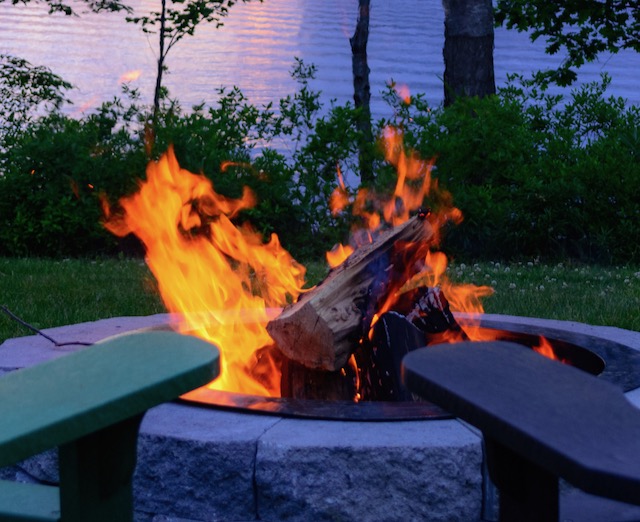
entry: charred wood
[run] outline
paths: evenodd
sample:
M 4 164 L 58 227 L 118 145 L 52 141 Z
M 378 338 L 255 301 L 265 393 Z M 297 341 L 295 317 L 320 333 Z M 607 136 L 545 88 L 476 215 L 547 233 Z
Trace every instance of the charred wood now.
M 368 326 L 364 320 L 372 306 L 383 298 L 393 289 L 389 282 L 397 278 L 394 274 L 400 264 L 407 267 L 426 254 L 433 238 L 433 231 L 428 221 L 422 216 L 415 216 L 403 224 L 384 232 L 373 242 L 358 249 L 341 265 L 333 270 L 321 284 L 305 294 L 295 303 L 285 308 L 282 313 L 268 324 L 267 329 L 281 351 L 289 358 L 311 368 L 336 371 L 343 367 Z M 380 278 L 381 267 L 386 267 L 382 272 L 386 277 Z

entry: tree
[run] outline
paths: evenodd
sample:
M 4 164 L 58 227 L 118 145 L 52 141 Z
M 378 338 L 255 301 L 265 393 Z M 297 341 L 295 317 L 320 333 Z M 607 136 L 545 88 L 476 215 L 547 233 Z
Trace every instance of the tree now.
M 197 26 L 203 22 L 214 22 L 218 28 L 223 25 L 222 19 L 228 15 L 229 10 L 238 0 L 168 0 L 161 0 L 160 9 L 152 12 L 146 16 L 133 16 L 127 17 L 127 21 L 140 25 L 145 33 L 158 33 L 158 49 L 156 82 L 154 94 L 154 106 L 153 123 L 157 119 L 162 93 L 162 83 L 163 73 L 166 68 L 165 61 L 169 52 L 183 37 L 194 34 Z M 245 4 L 251 0 L 240 0 Z
M 369 69 L 367 55 L 367 47 L 369 31 L 370 7 L 370 0 L 359 0 L 359 11 L 357 23 L 354 35 L 349 39 L 352 51 L 352 64 L 354 91 L 354 103 L 359 112 L 357 122 L 357 127 L 361 134 L 359 161 L 361 180 L 367 182 L 373 182 L 373 169 L 370 149 L 373 138 L 371 121 Z
M 78 6 L 88 8 L 89 11 L 97 13 L 104 11 L 108 11 L 112 12 L 123 11 L 130 12 L 131 8 L 119 0 L 75 0 L 75 9 L 71 5 L 60 0 L 11 0 L 12 4 L 22 4 L 26 5 L 32 1 L 38 3 L 44 4 L 49 6 L 49 14 L 58 13 L 62 13 L 66 15 L 78 15 Z M 0 0 L 1 3 L 6 0 Z
M 64 92 L 72 87 L 71 85 L 45 67 L 32 65 L 23 59 L 12 56 L 0 54 L 0 123 L 0 144 L 5 144 L 6 140 L 24 128 L 26 124 L 30 121 L 39 108 L 44 108 L 48 110 L 59 108 L 63 103 L 68 101 L 65 97 Z
M 546 52 L 552 55 L 562 51 L 566 52 L 566 57 L 558 69 L 538 74 L 540 79 L 564 85 L 571 84 L 577 77 L 577 73 L 571 68 L 576 68 L 589 61 L 593 61 L 601 52 L 615 53 L 623 49 L 630 49 L 640 52 L 640 0 L 565 0 L 561 2 L 550 2 L 546 0 L 498 0 L 495 13 L 496 23 L 520 31 L 531 31 L 530 37 L 533 42 L 542 36 L 546 41 Z
M 71 103 L 65 97 L 64 92 L 74 87 L 44 66 L 35 66 L 21 58 L 0 53 L 0 123 L 0 142 L 6 144 L 7 139 L 24 127 L 38 110 L 43 107 L 47 110 L 57 109 L 64 103 Z M 76 0 L 73 6 L 61 0 L 11 0 L 13 5 L 35 2 L 49 6 L 49 14 L 60 13 L 69 16 L 78 16 L 78 8 L 97 13 L 103 11 L 131 11 L 131 9 L 120 0 Z
M 492 0 L 442 0 L 445 16 L 445 40 L 443 52 L 445 65 L 444 80 L 444 103 L 447 107 L 459 96 L 483 96 L 495 94 L 495 85 L 493 59 L 494 37 Z

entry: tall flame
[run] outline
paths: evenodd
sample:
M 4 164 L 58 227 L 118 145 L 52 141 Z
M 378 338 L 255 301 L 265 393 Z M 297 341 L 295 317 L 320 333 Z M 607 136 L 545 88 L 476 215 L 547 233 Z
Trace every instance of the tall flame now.
M 141 184 L 137 193 L 120 201 L 124 214 L 108 216 L 105 226 L 120 237 L 133 232 L 145 245 L 147 263 L 157 280 L 163 300 L 168 310 L 180 316 L 179 330 L 203 337 L 220 346 L 223 352 L 221 377 L 210 386 L 217 389 L 270 396 L 279 396 L 279 373 L 273 368 L 260 372 L 260 382 L 254 379 L 257 367 L 276 363 L 263 360 L 256 350 L 273 342 L 265 331 L 270 309 L 282 307 L 301 293 L 306 269 L 294 260 L 281 246 L 275 234 L 267 243 L 249 225 L 235 226 L 231 221 L 241 210 L 253 206 L 255 199 L 250 190 L 245 188 L 242 198 L 235 200 L 217 194 L 207 177 L 193 174 L 180 167 L 172 148 L 156 162 L 151 162 L 147 168 L 147 180 Z
M 268 349 L 273 343 L 266 330 L 267 323 L 280 308 L 295 300 L 303 290 L 305 269 L 284 250 L 275 234 L 267 242 L 247 224 L 235 225 L 232 221 L 241 211 L 254 205 L 255 197 L 247 187 L 239 199 L 231 199 L 216 193 L 210 180 L 180 168 L 173 149 L 169 149 L 159 160 L 148 165 L 146 181 L 141 182 L 138 193 L 120 200 L 121 211 L 114 213 L 105 205 L 106 228 L 118 236 L 134 233 L 145 245 L 147 263 L 157 280 L 162 298 L 167 308 L 178 320 L 177 329 L 209 340 L 220 347 L 222 352 L 222 375 L 209 386 L 216 389 L 267 396 L 280 396 L 280 368 L 273 350 Z M 452 197 L 439 187 L 432 175 L 434 161 L 424 161 L 415 154 L 405 152 L 401 131 L 388 128 L 384 134 L 385 159 L 399 172 L 393 196 L 383 199 L 364 189 L 351 198 L 339 171 L 339 183 L 330 202 L 334 215 L 350 205 L 365 229 L 353 231 L 354 245 L 339 245 L 328 257 L 331 266 L 339 264 L 364 242 L 372 242 L 381 227 L 400 225 L 432 195 L 438 207 L 428 215 L 435 232 L 446 222 L 462 221 L 462 212 L 452 205 Z M 492 292 L 491 288 L 451 284 L 446 277 L 446 257 L 440 252 L 429 252 L 423 260 L 407 262 L 407 274 L 376 312 L 378 316 L 388 310 L 402 293 L 419 286 L 440 286 L 444 291 L 453 311 L 482 312 L 480 298 Z
M 352 234 L 357 243 L 363 239 L 372 241 L 377 230 L 384 224 L 397 226 L 409 219 L 411 213 L 419 209 L 430 195 L 438 202 L 438 208 L 433 211 L 429 210 L 429 218 L 432 222 L 435 236 L 434 244 L 438 245 L 441 239 L 439 235 L 442 225 L 448 222 L 459 223 L 463 220 L 462 212 L 452 204 L 452 197 L 447 191 L 441 188 L 432 174 L 436 158 L 425 161 L 416 154 L 405 150 L 402 133 L 398 128 L 388 127 L 383 134 L 383 144 L 386 161 L 396 168 L 397 176 L 393 197 L 382 200 L 366 189 L 360 189 L 353 198 L 349 199 L 342 175 L 338 171 L 338 185 L 332 194 L 331 203 L 332 212 L 336 214 L 351 205 L 353 213 L 360 217 L 367 234 L 356 231 Z M 481 298 L 493 294 L 493 288 L 468 284 L 453 284 L 446 276 L 447 258 L 443 252 L 429 251 L 423 261 L 424 268 L 416 274 L 408 273 L 406 283 L 394 293 L 390 294 L 388 299 L 377 312 L 378 316 L 390 309 L 400 294 L 421 286 L 441 286 L 453 311 L 468 313 L 464 327 L 472 330 L 467 332 L 471 338 L 480 337 L 480 331 L 472 317 L 483 312 Z M 333 268 L 343 262 L 354 250 L 353 246 L 340 244 L 326 254 L 329 263 Z M 409 272 L 415 267 L 407 267 Z

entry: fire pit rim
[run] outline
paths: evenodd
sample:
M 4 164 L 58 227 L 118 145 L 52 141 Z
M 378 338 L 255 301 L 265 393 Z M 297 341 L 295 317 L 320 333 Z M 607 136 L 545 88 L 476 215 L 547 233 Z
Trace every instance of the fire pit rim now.
M 424 402 L 377 402 L 323 401 L 287 398 L 273 398 L 213 390 L 202 388 L 183 397 L 180 401 L 203 407 L 292 418 L 368 422 L 406 420 L 434 420 L 452 418 L 449 413 L 430 403 Z M 640 387 L 640 352 L 637 348 L 599 336 L 574 331 L 566 327 L 570 322 L 558 321 L 558 326 L 542 325 L 537 321 L 551 321 L 522 317 L 484 314 L 480 319 L 479 327 L 525 336 L 544 336 L 553 344 L 559 342 L 575 346 L 579 350 L 586 351 L 603 361 L 604 369 L 596 376 L 618 385 L 626 392 Z M 170 323 L 143 329 L 171 329 Z M 455 314 L 463 322 L 470 317 L 465 314 Z

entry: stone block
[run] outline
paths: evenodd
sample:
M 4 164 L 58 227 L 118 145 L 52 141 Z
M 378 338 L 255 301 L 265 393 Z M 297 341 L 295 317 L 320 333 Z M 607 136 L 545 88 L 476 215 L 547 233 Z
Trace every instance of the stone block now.
M 399 521 L 479 521 L 481 513 L 482 453 L 479 437 L 456 421 L 437 421 L 362 423 L 319 421 L 283 420 L 267 432 L 259 441 L 256 468 L 259 519 L 269 521 Z
M 152 514 L 196 520 L 252 520 L 256 519 L 255 508 L 254 471 L 256 450 L 259 437 L 280 419 L 275 417 L 259 416 L 202 408 L 179 404 L 166 404 L 150 410 L 145 417 L 141 429 L 138 447 L 138 462 L 134 480 L 134 491 L 137 511 Z

